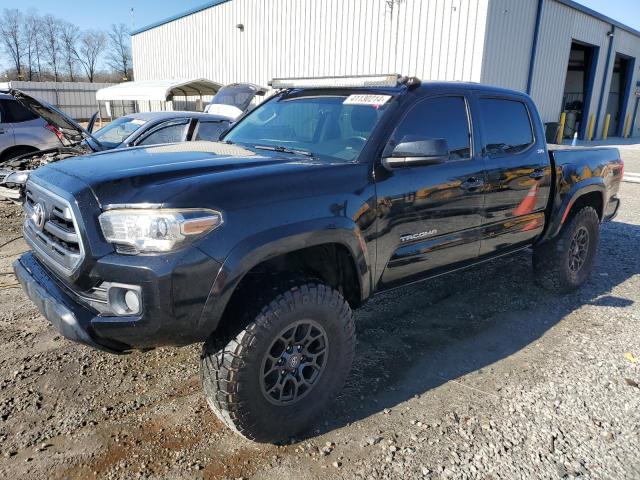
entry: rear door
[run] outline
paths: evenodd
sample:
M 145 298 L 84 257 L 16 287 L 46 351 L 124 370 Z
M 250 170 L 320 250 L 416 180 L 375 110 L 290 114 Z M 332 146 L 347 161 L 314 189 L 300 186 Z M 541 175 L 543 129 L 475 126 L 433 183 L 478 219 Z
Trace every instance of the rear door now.
M 10 116 L 5 106 L 6 103 L 12 101 L 10 100 L 0 99 L 0 159 L 4 152 L 15 144 L 13 130 L 13 126 L 10 120 Z
M 448 161 L 438 164 L 395 169 L 391 171 L 381 169 L 376 175 L 379 216 L 377 250 L 378 271 L 383 270 L 378 288 L 390 287 L 397 283 L 426 276 L 459 264 L 475 260 L 479 252 L 483 202 L 482 186 L 485 174 L 481 158 L 475 155 L 468 102 L 463 94 L 424 97 L 411 106 L 394 131 L 387 147 L 387 151 L 407 136 L 417 136 L 423 138 L 443 138 L 447 140 L 450 152 Z
M 34 112 L 24 106 L 17 101 L 13 100 L 4 100 L 4 109 L 11 122 L 14 143 L 17 145 L 31 146 L 41 150 L 60 146 L 60 141 L 53 132 L 45 128 L 45 121 Z
M 491 255 L 519 247 L 530 242 L 541 233 L 544 226 L 544 212 L 550 191 L 551 171 L 549 159 L 541 132 L 537 132 L 535 120 L 537 114 L 531 111 L 528 104 L 522 97 L 505 95 L 497 96 L 476 95 L 474 113 L 481 131 L 482 145 L 482 156 L 486 167 L 487 181 L 485 188 L 485 208 L 483 220 L 483 238 L 480 255 Z

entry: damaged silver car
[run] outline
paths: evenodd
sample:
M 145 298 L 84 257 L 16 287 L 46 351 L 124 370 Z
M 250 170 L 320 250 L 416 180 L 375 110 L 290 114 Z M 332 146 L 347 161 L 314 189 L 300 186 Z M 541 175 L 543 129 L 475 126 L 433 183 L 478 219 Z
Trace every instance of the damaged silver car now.
M 101 143 L 92 136 L 91 131 L 95 122 L 96 114 L 91 118 L 87 130 L 63 112 L 51 105 L 36 99 L 18 90 L 12 89 L 2 93 L 10 95 L 19 103 L 34 114 L 45 120 L 60 141 L 60 145 L 52 148 L 30 152 L 5 161 L 0 164 L 0 197 L 21 203 L 23 196 L 23 187 L 30 172 L 43 165 L 67 158 L 101 151 L 105 149 Z
M 44 165 L 68 158 L 112 149 L 200 140 L 209 141 L 217 141 L 222 133 L 229 128 L 233 120 L 230 115 L 184 111 L 143 112 L 121 117 L 93 133 L 95 114 L 86 129 L 56 107 L 40 101 L 18 90 L 12 90 L 8 92 L 22 105 L 51 125 L 61 143 L 58 147 L 27 153 L 0 163 L 0 197 L 18 203 L 23 201 L 23 189 L 30 172 Z

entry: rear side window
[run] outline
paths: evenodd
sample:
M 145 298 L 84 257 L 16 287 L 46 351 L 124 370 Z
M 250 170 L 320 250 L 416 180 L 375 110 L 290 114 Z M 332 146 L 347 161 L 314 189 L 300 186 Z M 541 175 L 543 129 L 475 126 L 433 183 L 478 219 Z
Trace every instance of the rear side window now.
M 395 146 L 408 136 L 420 137 L 426 139 L 443 139 L 447 140 L 450 153 L 449 160 L 469 159 L 471 154 L 470 145 L 470 134 L 466 103 L 463 97 L 459 96 L 432 97 L 421 101 L 414 106 L 403 119 L 395 131 L 392 140 Z
M 223 121 L 209 122 L 203 121 L 199 121 L 194 140 L 217 141 L 219 140 L 220 136 L 229 126 L 229 122 Z
M 494 157 L 517 154 L 525 150 L 534 143 L 534 139 L 529 115 L 526 105 L 520 101 L 494 98 L 481 98 L 479 102 L 481 115 L 484 146 L 486 153 L 489 157 Z
M 38 118 L 37 115 L 21 105 L 15 100 L 2 99 L 0 102 L 0 106 L 2 110 L 2 117 L 1 121 L 4 122 L 18 123 L 31 120 Z

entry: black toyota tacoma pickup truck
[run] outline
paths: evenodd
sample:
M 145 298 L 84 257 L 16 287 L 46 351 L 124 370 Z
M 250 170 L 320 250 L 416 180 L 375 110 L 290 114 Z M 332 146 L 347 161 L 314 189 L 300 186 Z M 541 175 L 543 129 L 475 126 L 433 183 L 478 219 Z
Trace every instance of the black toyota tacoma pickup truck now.
M 44 316 L 67 338 L 114 353 L 204 342 L 201 358 L 203 387 L 211 408 L 230 428 L 255 441 L 282 441 L 310 427 L 344 384 L 354 357 L 355 329 L 351 311 L 377 293 L 532 247 L 534 272 L 541 285 L 559 293 L 574 290 L 586 281 L 594 264 L 601 222 L 613 218 L 619 207 L 618 190 L 624 167 L 616 149 L 548 150 L 542 124 L 531 98 L 521 93 L 474 84 L 421 82 L 413 77 L 373 77 L 274 80 L 272 86 L 279 92 L 241 120 L 218 143 L 202 142 L 133 148 L 55 162 L 32 172 L 26 187 L 24 237 L 32 249 L 13 264 L 17 278 Z

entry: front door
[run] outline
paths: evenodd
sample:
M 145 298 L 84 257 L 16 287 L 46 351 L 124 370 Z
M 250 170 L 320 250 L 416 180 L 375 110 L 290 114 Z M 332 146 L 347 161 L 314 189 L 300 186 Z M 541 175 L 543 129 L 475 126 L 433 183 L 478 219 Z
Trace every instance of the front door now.
M 410 108 L 393 133 L 386 152 L 407 136 L 447 140 L 450 152 L 448 161 L 440 164 L 395 169 L 390 171 L 379 168 L 376 173 L 378 220 L 377 261 L 378 288 L 389 288 L 398 283 L 427 276 L 450 266 L 475 260 L 479 252 L 485 175 L 481 157 L 474 155 L 473 137 L 470 126 L 468 100 L 462 95 L 447 95 L 422 98 Z
M 489 256 L 517 248 L 531 242 L 544 229 L 545 211 L 550 192 L 551 178 L 551 169 L 541 132 L 536 132 L 529 108 L 521 97 L 487 97 L 479 96 L 477 100 L 477 120 L 481 127 L 482 149 L 487 175 L 487 184 L 485 188 L 485 216 L 483 220 L 483 238 L 480 256 Z

